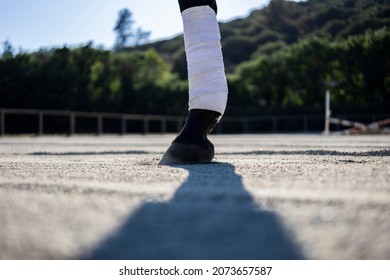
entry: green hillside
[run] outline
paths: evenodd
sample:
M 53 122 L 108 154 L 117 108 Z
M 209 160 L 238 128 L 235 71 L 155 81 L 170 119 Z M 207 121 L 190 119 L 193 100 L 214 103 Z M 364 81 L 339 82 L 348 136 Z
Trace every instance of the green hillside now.
M 220 25 L 226 67 L 228 72 L 233 72 L 239 63 L 250 60 L 261 54 L 268 54 L 283 47 L 307 38 L 316 36 L 330 39 L 332 41 L 341 41 L 352 35 L 362 34 L 369 29 L 378 29 L 385 26 L 390 26 L 390 1 L 360 0 L 310 0 L 303 2 L 296 2 L 281 0 L 272 0 L 268 6 L 262 9 L 253 11 L 247 18 L 237 19 Z M 137 49 L 144 50 L 153 47 L 173 66 L 173 71 L 179 73 L 181 78 L 186 78 L 186 67 L 184 59 L 184 49 L 182 35 L 170 40 L 161 41 L 141 46 Z

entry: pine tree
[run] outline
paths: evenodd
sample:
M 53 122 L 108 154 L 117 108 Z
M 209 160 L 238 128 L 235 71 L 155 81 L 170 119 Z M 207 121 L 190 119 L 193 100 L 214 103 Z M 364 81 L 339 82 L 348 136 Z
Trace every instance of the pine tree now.
M 115 50 L 118 51 L 122 50 L 129 46 L 129 44 L 131 40 L 135 35 L 133 31 L 133 26 L 134 22 L 132 18 L 132 14 L 130 10 L 126 8 L 125 8 L 121 10 L 120 10 L 118 15 L 118 19 L 116 24 L 113 30 L 116 32 L 116 39 L 114 47 Z

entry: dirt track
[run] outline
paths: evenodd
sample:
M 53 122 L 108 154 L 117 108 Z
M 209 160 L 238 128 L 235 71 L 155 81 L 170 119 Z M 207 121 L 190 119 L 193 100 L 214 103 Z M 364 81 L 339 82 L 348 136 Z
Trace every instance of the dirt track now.
M 390 259 L 390 136 L 327 137 L 314 135 L 267 135 L 211 136 L 216 146 L 216 163 L 205 165 L 181 166 L 158 166 L 157 162 L 174 136 L 149 136 L 62 137 L 18 138 L 6 137 L 0 139 L 0 259 L 243 259 Z

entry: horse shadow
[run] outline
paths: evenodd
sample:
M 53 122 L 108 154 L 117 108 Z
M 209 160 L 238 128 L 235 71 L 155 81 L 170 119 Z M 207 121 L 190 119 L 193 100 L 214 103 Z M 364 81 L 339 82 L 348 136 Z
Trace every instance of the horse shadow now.
M 235 167 L 228 163 L 202 165 L 184 165 L 176 167 L 186 169 L 189 173 L 188 178 L 177 190 L 171 200 L 165 203 L 157 202 L 145 203 L 136 212 L 130 216 L 119 229 L 105 240 L 86 258 L 91 259 L 104 259 L 169 260 L 201 260 L 286 259 L 300 259 L 304 258 L 298 247 L 275 213 L 261 209 L 259 205 L 255 203 L 249 192 L 244 188 L 242 177 L 235 172 Z

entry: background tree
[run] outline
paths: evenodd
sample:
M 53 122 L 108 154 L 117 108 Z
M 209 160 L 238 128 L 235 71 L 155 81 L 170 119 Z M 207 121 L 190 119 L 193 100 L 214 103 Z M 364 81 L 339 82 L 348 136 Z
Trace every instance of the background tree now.
M 147 43 L 149 40 L 151 33 L 150 31 L 145 31 L 140 27 L 138 27 L 135 34 L 135 46 L 136 46 Z
M 133 27 L 135 22 L 132 18 L 132 14 L 130 10 L 126 8 L 123 9 L 118 12 L 118 19 L 115 26 L 113 30 L 116 32 L 116 40 L 114 46 L 114 50 L 121 51 L 127 48 L 137 46 L 142 44 L 146 44 L 149 40 L 151 33 L 150 31 L 144 31 L 141 27 L 137 27 L 135 31 Z
M 119 51 L 124 49 L 129 46 L 129 43 L 131 40 L 135 35 L 133 31 L 133 26 L 134 22 L 132 18 L 132 14 L 129 9 L 125 8 L 121 10 L 120 10 L 118 15 L 118 19 L 114 28 L 114 30 L 116 33 L 116 39 L 114 47 L 115 50 Z
M 13 56 L 14 49 L 12 45 L 9 40 L 5 40 L 7 41 L 2 42 L 3 51 L 2 52 L 2 56 L 3 58 L 10 57 L 12 58 Z

